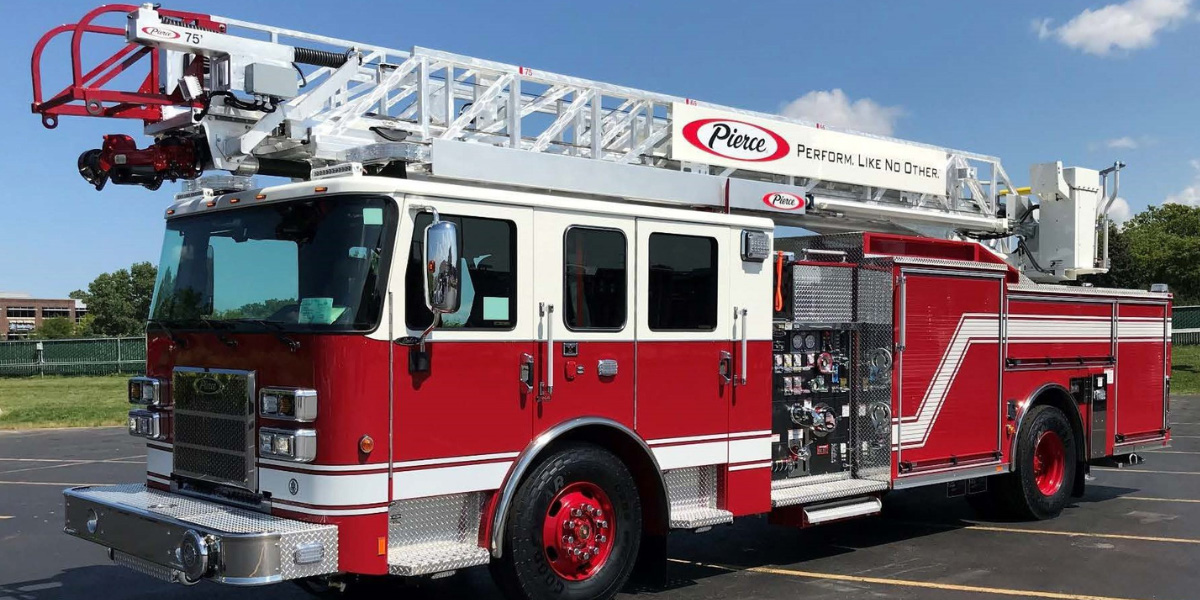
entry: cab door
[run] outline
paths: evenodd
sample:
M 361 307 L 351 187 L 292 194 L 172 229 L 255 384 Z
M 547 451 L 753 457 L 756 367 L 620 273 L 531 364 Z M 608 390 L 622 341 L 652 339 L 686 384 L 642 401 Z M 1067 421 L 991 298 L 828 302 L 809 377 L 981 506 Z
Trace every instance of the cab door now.
M 635 353 L 635 326 L 633 264 L 635 253 L 634 219 L 615 216 L 582 214 L 578 212 L 539 209 L 534 212 L 534 300 L 530 307 L 530 321 L 536 323 L 537 399 L 532 413 L 534 434 L 577 416 L 596 416 L 611 419 L 632 428 L 634 409 Z
M 730 253 L 728 227 L 637 219 L 637 432 L 651 444 L 662 469 L 670 469 L 725 464 L 728 460 L 729 417 L 735 374 L 734 339 L 741 336 L 735 330 L 734 309 L 730 301 L 728 262 L 722 258 Z
M 533 209 L 442 199 L 409 197 L 397 247 L 394 275 L 394 338 L 419 336 L 432 320 L 424 299 L 423 231 L 433 218 L 430 208 L 438 211 L 442 220 L 457 224 L 459 247 L 460 310 L 444 315 L 426 339 L 427 366 L 411 364 L 414 347 L 397 344 L 393 347 L 395 499 L 494 489 L 500 486 L 512 460 L 531 441 L 533 390 L 522 374 L 529 372 L 534 349 L 533 286 Z M 355 398 L 345 398 L 345 410 L 353 410 Z

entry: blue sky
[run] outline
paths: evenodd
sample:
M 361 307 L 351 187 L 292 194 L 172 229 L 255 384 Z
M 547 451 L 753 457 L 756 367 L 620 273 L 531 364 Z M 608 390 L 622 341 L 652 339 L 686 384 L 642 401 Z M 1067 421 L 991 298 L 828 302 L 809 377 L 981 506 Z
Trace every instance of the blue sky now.
M 762 111 L 783 111 L 820 121 L 999 156 L 1018 184 L 1026 184 L 1029 164 L 1053 160 L 1100 169 L 1118 158 L 1128 163 L 1121 192 L 1133 212 L 1168 200 L 1200 204 L 1200 67 L 1200 12 L 1186 0 L 1136 0 L 1106 5 L 1103 1 L 907 2 L 742 2 L 733 11 L 729 2 L 378 2 L 243 2 L 182 0 L 165 5 L 402 48 L 419 45 Z M 67 117 L 55 131 L 44 130 L 30 110 L 28 57 L 39 35 L 57 24 L 74 21 L 97 2 L 55 1 L 9 6 L 0 51 L 9 58 L 0 66 L 9 84 L 0 88 L 5 128 L 0 199 L 0 289 L 57 298 L 90 282 L 99 273 L 158 258 L 164 208 L 177 188 L 169 183 L 156 193 L 136 187 L 111 186 L 98 194 L 77 175 L 75 162 L 80 151 L 98 146 L 104 133 L 140 133 L 137 122 Z M 47 51 L 45 71 L 62 74 L 70 65 L 62 44 Z

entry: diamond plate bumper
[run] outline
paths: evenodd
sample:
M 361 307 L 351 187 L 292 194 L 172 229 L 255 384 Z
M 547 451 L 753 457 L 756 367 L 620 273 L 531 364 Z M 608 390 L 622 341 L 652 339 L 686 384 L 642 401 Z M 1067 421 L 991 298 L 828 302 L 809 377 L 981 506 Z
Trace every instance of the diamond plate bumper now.
M 163 579 L 191 582 L 203 578 L 233 585 L 260 585 L 286 580 L 333 573 L 337 570 L 338 532 L 335 526 L 304 523 L 178 495 L 151 490 L 139 484 L 73 488 L 65 491 L 65 533 L 111 548 L 119 563 L 128 566 L 140 565 L 139 570 Z M 203 548 L 184 547 L 199 540 Z

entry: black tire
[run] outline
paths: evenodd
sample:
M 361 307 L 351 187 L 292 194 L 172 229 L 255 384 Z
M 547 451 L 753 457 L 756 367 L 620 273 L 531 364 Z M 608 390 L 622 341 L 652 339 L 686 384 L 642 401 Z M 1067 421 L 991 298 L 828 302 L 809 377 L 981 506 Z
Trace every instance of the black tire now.
M 1055 407 L 1043 405 L 1034 408 L 1025 418 L 1026 422 L 1019 433 L 1016 447 L 1014 471 L 1007 475 L 995 478 L 996 488 L 996 499 L 1006 516 L 1029 520 L 1043 520 L 1057 517 L 1066 505 L 1071 493 L 1077 467 L 1077 454 L 1076 439 L 1070 423 L 1064 414 Z M 1035 447 L 1045 434 L 1052 434 L 1061 440 L 1064 459 L 1062 464 L 1061 483 L 1053 493 L 1047 493 L 1039 487 L 1035 470 Z
M 613 454 L 595 445 L 579 443 L 566 446 L 554 452 L 530 472 L 516 492 L 502 541 L 502 557 L 491 564 L 494 579 L 508 598 L 535 600 L 606 600 L 618 593 L 628 580 L 636 561 L 642 529 L 641 505 L 636 484 L 625 465 Z M 552 502 L 562 489 L 581 483 L 595 485 L 607 495 L 616 517 L 609 515 L 615 532 L 606 561 L 589 577 L 582 580 L 567 580 L 553 569 L 543 539 L 543 527 Z

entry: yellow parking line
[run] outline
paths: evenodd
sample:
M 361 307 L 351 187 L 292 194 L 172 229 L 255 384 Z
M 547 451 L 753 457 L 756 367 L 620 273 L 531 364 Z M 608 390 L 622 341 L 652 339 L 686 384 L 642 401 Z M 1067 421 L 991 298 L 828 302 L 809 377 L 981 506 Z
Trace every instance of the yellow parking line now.
M 82 459 L 57 459 L 35 458 L 8 458 L 0 457 L 0 462 L 40 462 L 61 463 L 82 462 Z
M 926 527 L 953 530 L 968 530 L 1007 533 L 1015 533 L 1039 535 L 1109 539 L 1170 543 L 1193 544 L 1200 544 L 1200 539 L 1133 535 L 1104 533 L 1094 533 L 1071 531 L 1062 531 L 981 525 L 975 524 L 960 525 L 917 521 L 894 521 L 892 522 L 921 527 Z
M 0 485 L 23 485 L 46 486 L 69 487 L 105 486 L 112 484 L 89 483 L 61 482 L 41 482 L 19 481 L 10 481 L 0 480 Z
M 4 520 L 11 519 L 14 517 L 7 515 L 0 515 L 0 520 Z
M 1184 503 L 1200 503 L 1200 499 L 1161 498 L 1130 496 L 1120 496 L 1116 498 L 1123 499 L 1141 501 L 1169 502 Z
M 777 575 L 811 579 L 873 584 L 889 586 L 968 592 L 1015 597 L 1041 598 L 1055 600 L 1134 600 L 1126 598 L 1029 590 L 1012 589 L 898 579 L 816 572 L 772 567 L 750 567 L 744 568 L 676 559 L 669 559 L 673 562 L 720 570 L 730 572 L 746 572 Z
M 1180 454 L 1189 455 L 1200 454 L 1200 452 L 1194 451 L 1184 451 L 1162 450 L 1151 450 L 1146 453 L 1163 454 Z
M 137 464 L 122 462 L 123 461 L 144 457 L 142 455 L 133 455 L 135 456 L 119 457 L 108 459 L 84 460 L 79 460 L 57 464 L 0 471 L 0 475 L 5 475 L 14 473 L 61 468 L 103 463 L 126 464 Z
M 1095 470 L 1108 472 L 1131 473 L 1166 474 L 1175 475 L 1200 475 L 1200 472 L 1178 471 L 1139 469 L 1130 467 L 1128 468 L 1094 468 L 1091 470 Z
M 1200 436 L 1196 435 L 1172 435 L 1171 438 L 1174 439 L 1184 438 L 1187 439 L 1200 439 Z

